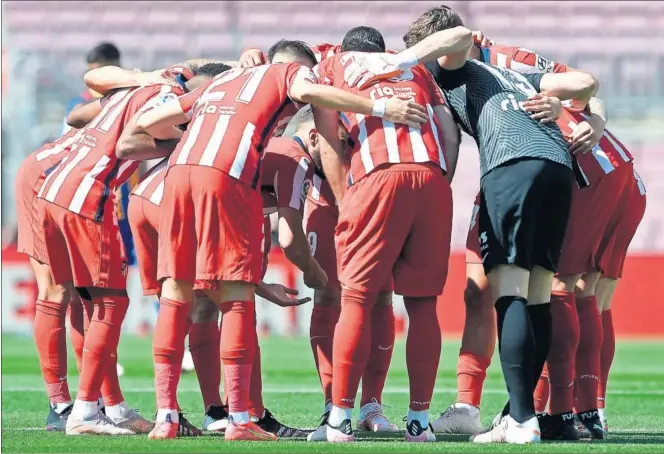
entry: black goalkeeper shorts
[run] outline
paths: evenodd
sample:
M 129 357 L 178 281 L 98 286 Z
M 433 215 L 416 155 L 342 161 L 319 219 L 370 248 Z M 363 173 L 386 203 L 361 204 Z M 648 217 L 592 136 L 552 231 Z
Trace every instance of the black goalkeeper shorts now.
M 572 170 L 562 164 L 540 159 L 520 159 L 508 162 L 491 170 L 481 179 L 481 197 L 479 217 L 479 229 L 480 249 L 485 271 L 487 275 L 496 265 L 515 265 L 530 271 L 537 265 L 554 272 L 557 268 L 569 215 L 573 193 L 574 177 Z

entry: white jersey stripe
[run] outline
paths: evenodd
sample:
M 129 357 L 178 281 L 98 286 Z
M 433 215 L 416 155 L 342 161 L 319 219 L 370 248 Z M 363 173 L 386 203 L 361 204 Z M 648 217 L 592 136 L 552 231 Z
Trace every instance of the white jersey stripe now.
M 158 206 L 159 206 L 163 197 L 165 181 L 164 183 L 163 179 L 155 189 L 153 193 L 149 199 L 152 203 Z
M 204 115 L 199 115 L 193 122 L 189 131 L 187 139 L 180 150 L 178 157 L 175 164 L 178 165 L 182 165 L 187 163 L 188 157 L 196 141 L 201 130 L 202 125 L 206 116 Z
M 84 146 L 79 148 L 75 151 L 73 147 L 71 153 L 76 152 L 76 156 L 67 163 L 67 164 L 58 174 L 46 195 L 45 199 L 51 202 L 54 201 L 65 180 L 74 167 L 79 163 L 87 156 L 91 149 L 90 147 Z
M 133 194 L 141 196 L 148 186 L 160 173 L 166 169 L 167 162 L 166 160 L 161 163 L 157 165 L 150 175 L 144 180 L 134 189 Z
M 447 171 L 446 161 L 444 151 L 441 145 L 437 126 L 435 120 L 435 114 L 433 108 L 430 104 L 426 104 L 427 111 L 429 118 L 429 120 L 438 151 L 438 155 L 440 163 L 440 166 L 446 173 Z
M 35 157 L 38 162 L 44 160 L 50 156 L 55 155 L 60 153 L 77 141 L 82 135 L 82 129 L 78 133 L 69 138 L 63 142 L 50 149 L 42 151 L 36 154 Z
M 322 180 L 318 175 L 314 174 L 313 177 L 312 193 L 311 194 L 314 199 L 318 201 L 320 200 L 320 195 Z
M 428 162 L 429 159 L 425 144 L 424 144 L 420 130 L 415 128 L 409 127 L 409 137 L 410 139 L 414 162 Z
M 370 153 L 370 148 L 366 126 L 365 121 L 365 116 L 361 114 L 357 114 L 356 117 L 359 130 L 360 152 L 360 156 L 367 174 L 372 171 L 375 167 Z
M 111 96 L 109 100 L 98 115 L 87 125 L 87 128 L 96 128 L 100 121 L 107 115 L 110 110 L 127 96 L 129 92 L 127 89 L 124 93 L 120 92 L 116 94 Z
M 86 198 L 94 184 L 98 175 L 106 169 L 111 159 L 104 154 L 95 165 L 84 177 L 76 191 L 72 200 L 69 206 L 69 210 L 75 213 L 79 214 L 82 208 Z
M 290 201 L 289 206 L 294 209 L 298 210 L 302 207 L 301 196 L 307 170 L 309 166 L 309 161 L 305 158 L 301 158 L 298 163 L 298 166 L 295 173 L 292 184 L 292 192 Z
M 385 137 L 387 148 L 388 158 L 388 162 L 393 163 L 397 163 L 401 162 L 398 145 L 397 135 L 394 123 L 386 120 L 382 120 Z
M 206 146 L 199 162 L 200 165 L 212 167 L 221 147 L 221 144 L 226 133 L 231 117 L 230 115 L 220 115 L 216 123 L 211 137 Z
M 98 129 L 103 132 L 108 132 L 114 123 L 120 115 L 124 113 L 124 109 L 132 98 L 133 97 L 129 95 L 129 91 L 118 104 L 118 106 L 113 109 L 105 120 L 100 124 L 99 123 Z M 132 93 L 136 93 L 135 91 Z
M 46 178 L 41 187 L 37 195 L 38 198 L 41 198 L 45 189 L 48 185 L 53 176 L 58 173 L 58 171 L 67 161 L 70 155 L 67 155 L 57 165 Z
M 645 195 L 646 193 L 646 189 L 644 184 L 640 176 L 636 171 L 637 170 L 633 170 L 634 176 L 637 182 L 638 187 L 641 195 Z
M 615 168 L 606 153 L 602 149 L 598 144 L 593 148 L 592 153 L 595 158 L 604 172 L 607 174 L 611 173 Z
M 629 162 L 630 160 L 622 147 L 612 138 L 610 134 L 604 133 L 603 135 L 604 135 L 614 147 L 617 150 L 621 157 L 625 162 Z
M 230 170 L 229 175 L 240 180 L 240 177 L 244 168 L 252 143 L 255 127 L 252 123 L 248 123 L 245 128 L 236 154 Z
M 116 179 L 120 181 L 125 181 L 135 172 L 136 168 L 132 168 L 137 161 L 133 160 L 126 160 L 121 163 L 116 176 Z M 125 174 L 131 169 L 131 173 L 125 176 Z

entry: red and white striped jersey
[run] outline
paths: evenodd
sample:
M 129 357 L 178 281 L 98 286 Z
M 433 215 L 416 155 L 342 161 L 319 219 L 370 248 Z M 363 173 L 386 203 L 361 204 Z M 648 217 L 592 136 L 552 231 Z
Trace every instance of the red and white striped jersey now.
M 575 158 L 579 167 L 581 180 L 586 183 L 584 186 L 595 184 L 604 176 L 612 172 L 618 167 L 633 160 L 632 155 L 616 137 L 607 130 L 605 130 L 603 136 L 600 140 L 599 144 L 589 154 L 576 154 Z M 589 118 L 587 114 L 571 110 L 563 109 L 563 114 L 558 118 L 557 123 L 565 137 L 570 137 L 577 125 Z
M 338 203 L 335 197 L 331 187 L 327 180 L 316 173 L 314 173 L 311 186 L 308 193 L 307 200 L 321 206 L 326 206 L 337 207 Z
M 262 182 L 261 191 L 270 195 L 271 197 L 264 197 L 264 214 L 270 214 L 275 212 L 280 208 L 288 207 L 302 212 L 308 191 L 311 184 L 314 168 L 311 158 L 307 152 L 297 140 L 290 138 L 282 137 L 271 140 L 265 152 L 262 163 Z
M 482 52 L 482 61 L 499 67 L 508 68 L 523 74 L 536 73 L 559 73 L 563 72 L 574 71 L 574 69 L 563 64 L 548 59 L 527 48 L 498 45 L 490 45 L 492 46 L 480 48 Z
M 105 215 L 113 215 L 114 189 L 125 182 L 135 171 L 138 165 L 138 161 L 118 159 L 115 153 L 116 144 L 125 125 L 133 115 L 142 109 L 148 109 L 171 100 L 177 99 L 178 89 L 168 86 L 151 86 L 143 88 L 119 90 L 110 96 L 99 114 L 84 128 L 79 131 L 78 139 L 70 146 L 70 151 L 46 178 L 37 196 L 99 223 Z
M 163 197 L 164 186 L 164 182 L 168 165 L 168 158 L 164 158 L 152 168 L 147 171 L 143 177 L 136 185 L 131 195 L 141 197 L 149 201 L 155 205 L 159 206 Z
M 250 68 L 237 68 L 223 73 L 197 89 L 179 98 L 182 109 L 191 120 L 186 132 L 170 158 L 169 165 L 197 165 L 213 167 L 255 188 L 260 186 L 260 164 L 263 150 L 267 141 L 272 135 L 280 115 L 287 106 L 293 103 L 289 96 L 289 88 L 297 75 L 315 83 L 315 78 L 309 69 L 295 63 L 267 65 Z
M 40 148 L 29 155 L 28 159 L 34 162 L 34 168 L 39 170 L 40 172 L 44 172 L 55 165 L 68 153 L 71 146 L 80 136 L 80 130 L 71 129 L 59 138 L 52 142 L 45 144 Z
M 432 162 L 447 170 L 447 164 L 443 146 L 443 133 L 432 107 L 444 104 L 441 93 L 427 69 L 421 64 L 397 77 L 360 90 L 348 87 L 344 80 L 344 69 L 356 53 L 350 52 L 336 55 L 323 61 L 313 69 L 319 81 L 374 100 L 396 96 L 402 98 L 411 98 L 427 109 L 430 120 L 419 129 L 400 124 L 396 124 L 381 118 L 352 113 L 341 113 L 342 120 L 353 143 L 350 160 L 349 184 L 356 182 L 380 165 L 389 163 Z

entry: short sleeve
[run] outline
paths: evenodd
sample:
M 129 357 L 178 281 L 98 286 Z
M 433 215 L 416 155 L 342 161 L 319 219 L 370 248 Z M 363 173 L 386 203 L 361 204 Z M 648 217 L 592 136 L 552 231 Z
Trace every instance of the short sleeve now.
M 318 83 L 318 79 L 312 71 L 312 70 L 304 66 L 295 63 L 287 64 L 286 71 L 286 81 L 288 97 L 292 99 L 290 95 L 290 91 L 291 87 L 296 80 L 301 80 L 308 83 Z
M 189 119 L 191 119 L 193 112 L 193 108 L 197 101 L 202 95 L 212 82 L 210 81 L 200 86 L 196 89 L 177 98 L 185 115 Z
M 313 178 L 314 168 L 311 160 L 305 156 L 295 156 L 279 155 L 274 157 L 279 159 L 275 180 L 275 190 L 278 208 L 289 207 L 302 212 L 304 207 L 304 203 Z
M 571 71 L 573 69 L 561 63 L 556 62 L 545 57 L 530 49 L 517 47 L 512 48 L 510 69 L 524 73 L 558 73 Z
M 540 92 L 540 84 L 542 77 L 546 74 L 544 73 L 533 73 L 529 74 L 523 74 L 523 75 L 533 87 L 537 92 Z

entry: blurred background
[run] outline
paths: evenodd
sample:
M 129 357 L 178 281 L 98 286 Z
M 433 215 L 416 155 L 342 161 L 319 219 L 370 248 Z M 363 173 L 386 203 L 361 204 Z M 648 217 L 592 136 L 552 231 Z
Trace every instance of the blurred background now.
M 354 2 L 316 1 L 2 1 L 2 234 L 2 299 L 3 331 L 30 332 L 35 289 L 26 260 L 11 250 L 16 231 L 13 179 L 22 160 L 33 150 L 62 134 L 64 114 L 74 98 L 89 96 L 81 79 L 89 65 L 91 50 L 101 42 L 113 43 L 120 52 L 120 64 L 126 68 L 157 69 L 189 58 L 204 57 L 236 60 L 245 47 L 267 48 L 280 38 L 296 38 L 313 45 L 323 42 L 338 44 L 348 29 L 358 25 L 373 25 L 384 34 L 388 48 L 403 49 L 401 37 L 413 19 L 438 2 L 422 1 Z M 451 1 L 445 3 L 458 11 L 469 29 L 480 30 L 499 44 L 527 47 L 549 58 L 591 72 L 601 79 L 600 97 L 606 101 L 610 117 L 609 128 L 631 151 L 648 192 L 648 209 L 632 245 L 625 273 L 613 305 L 618 336 L 664 336 L 664 100 L 664 1 L 557 1 Z M 479 184 L 475 144 L 466 136 L 454 185 L 453 257 L 440 317 L 444 335 L 457 335 L 463 327 L 464 249 L 471 208 Z M 259 310 L 260 323 L 266 333 L 290 334 L 307 332 L 309 306 L 289 312 L 263 304 Z M 146 333 L 155 316 L 151 301 L 141 298 L 137 275 L 131 275 L 129 285 L 133 303 L 126 325 L 129 330 Z M 305 290 L 293 268 L 275 250 L 266 281 L 280 281 Z

